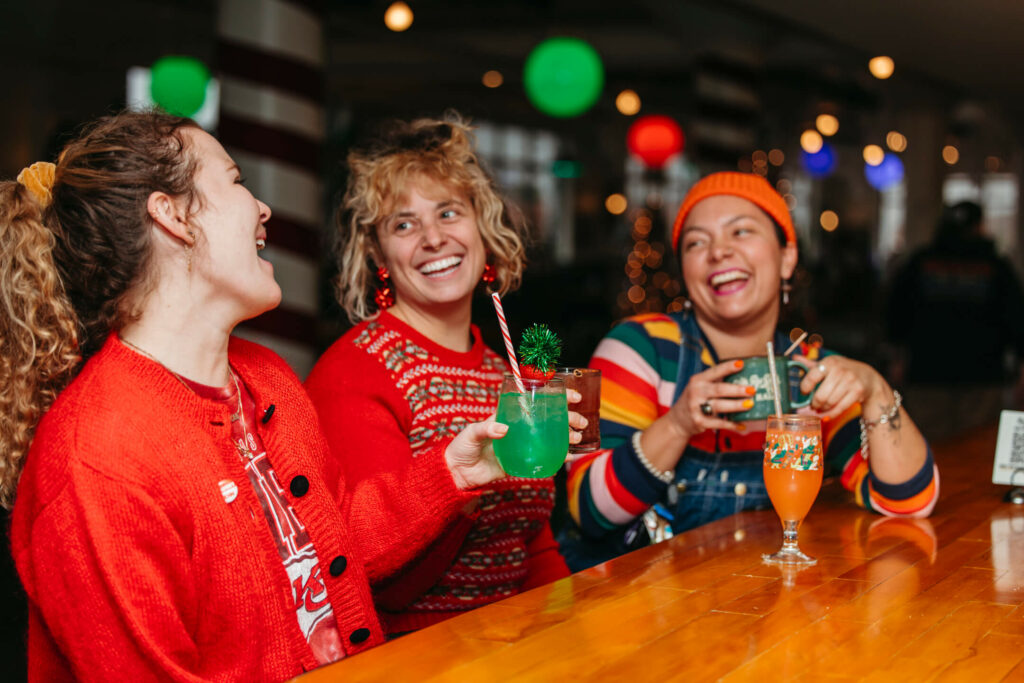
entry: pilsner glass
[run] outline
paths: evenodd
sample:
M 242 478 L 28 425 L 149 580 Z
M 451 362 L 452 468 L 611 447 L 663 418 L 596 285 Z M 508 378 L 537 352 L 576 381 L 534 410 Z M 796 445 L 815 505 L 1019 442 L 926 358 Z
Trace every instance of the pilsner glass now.
M 768 417 L 764 449 L 763 472 L 766 491 L 783 525 L 783 545 L 776 553 L 762 555 L 765 562 L 812 565 L 818 561 L 799 550 L 797 539 L 798 529 L 811 507 L 821 487 L 823 472 L 821 421 L 817 416 L 788 414 Z
M 567 401 L 564 381 L 556 377 L 546 380 L 521 379 L 524 391 L 520 392 L 512 375 L 505 372 L 496 416 L 497 422 L 508 425 L 509 429 L 505 436 L 492 442 L 496 456 L 505 473 L 517 477 L 540 478 L 553 476 L 564 462 L 568 451 L 569 442 Z

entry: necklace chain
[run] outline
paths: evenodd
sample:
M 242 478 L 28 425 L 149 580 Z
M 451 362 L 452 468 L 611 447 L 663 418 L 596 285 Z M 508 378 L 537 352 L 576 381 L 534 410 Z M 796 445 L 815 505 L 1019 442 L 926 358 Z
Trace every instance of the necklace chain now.
M 119 336 L 119 340 L 124 344 L 162 367 L 176 379 L 185 388 L 190 392 L 198 396 L 197 392 L 188 384 L 182 376 L 169 368 L 165 364 L 148 352 L 135 344 Z M 229 373 L 235 388 L 235 394 L 237 401 L 237 412 L 233 413 L 230 418 L 232 423 L 241 420 L 243 429 L 243 442 L 248 436 L 248 428 L 244 418 L 240 387 L 235 372 L 229 368 Z M 236 444 L 239 453 L 250 460 L 254 457 L 252 451 L 241 444 Z

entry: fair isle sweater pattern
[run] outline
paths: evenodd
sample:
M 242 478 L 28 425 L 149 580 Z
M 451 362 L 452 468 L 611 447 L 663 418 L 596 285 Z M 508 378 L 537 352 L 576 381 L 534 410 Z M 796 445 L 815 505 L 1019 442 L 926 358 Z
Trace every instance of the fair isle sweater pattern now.
M 554 503 L 554 487 L 551 479 L 535 480 L 509 477 L 494 483 L 480 494 L 477 517 L 450 566 L 444 571 L 437 582 L 406 608 L 411 612 L 448 612 L 468 610 L 518 593 L 528 574 L 528 545 L 546 525 Z M 503 359 L 486 347 L 479 366 L 467 367 L 444 363 L 441 358 L 398 331 L 373 320 L 352 341 L 388 370 L 396 388 L 407 403 L 413 418 L 408 438 L 413 458 L 455 436 L 470 423 L 484 420 L 495 411 L 505 368 Z

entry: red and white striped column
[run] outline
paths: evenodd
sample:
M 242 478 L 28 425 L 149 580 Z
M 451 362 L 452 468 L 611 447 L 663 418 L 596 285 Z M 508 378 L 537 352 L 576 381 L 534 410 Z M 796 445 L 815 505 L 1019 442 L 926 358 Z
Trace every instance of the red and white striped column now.
M 321 249 L 321 227 L 324 222 L 320 173 L 320 152 L 324 134 L 324 49 L 322 13 L 316 0 L 220 0 L 218 23 L 218 68 L 222 80 L 219 139 L 240 167 L 253 193 L 271 207 L 273 214 L 268 226 L 267 249 L 261 254 L 274 264 L 275 276 L 284 293 L 280 307 L 240 326 L 238 335 L 265 344 L 284 357 L 299 376 L 304 378 L 314 364 L 316 319 L 318 312 L 318 273 Z

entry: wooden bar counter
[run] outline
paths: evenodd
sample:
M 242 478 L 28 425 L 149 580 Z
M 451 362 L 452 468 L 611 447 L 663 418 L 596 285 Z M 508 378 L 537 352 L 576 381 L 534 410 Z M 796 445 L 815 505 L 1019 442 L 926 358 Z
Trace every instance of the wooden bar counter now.
M 556 582 L 452 619 L 301 677 L 301 683 L 376 681 L 641 681 L 781 681 L 800 680 L 933 681 L 992 681 L 1024 679 L 1024 509 L 1002 501 L 1008 487 L 991 484 L 995 427 L 934 449 L 941 474 L 941 499 L 929 520 L 888 519 L 858 509 L 835 481 L 826 484 L 800 532 L 801 548 L 819 559 L 818 565 L 793 573 L 761 563 L 761 553 L 775 550 L 781 543 L 781 527 L 773 511 L 744 513 L 696 529 Z

